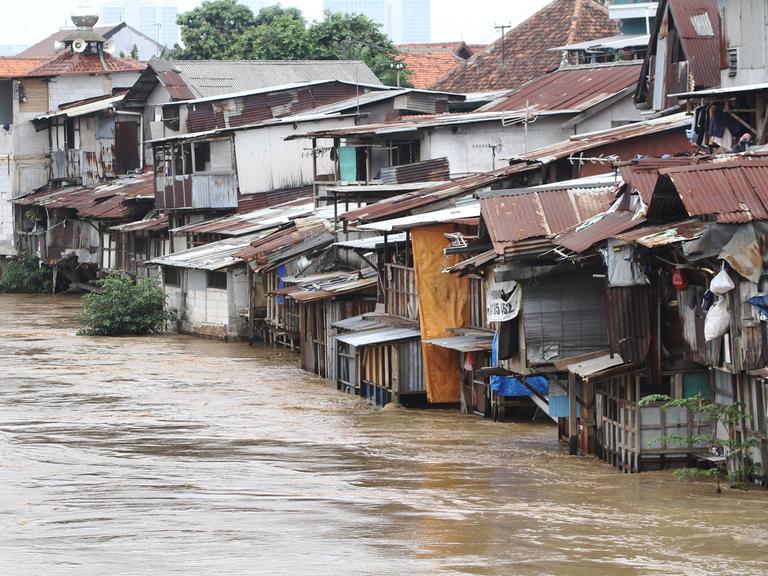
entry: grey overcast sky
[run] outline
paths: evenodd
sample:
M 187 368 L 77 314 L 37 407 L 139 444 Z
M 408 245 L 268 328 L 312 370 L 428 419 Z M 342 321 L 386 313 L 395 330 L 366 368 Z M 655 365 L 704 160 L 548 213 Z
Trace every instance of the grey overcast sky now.
M 494 29 L 494 25 L 519 23 L 553 0 L 440 0 L 432 0 L 432 41 L 464 40 L 471 43 L 488 43 L 499 37 L 499 31 Z M 68 16 L 83 0 L 0 0 L 0 44 L 16 44 L 31 45 L 62 27 L 71 25 Z M 281 0 L 281 5 L 299 7 L 309 20 L 321 18 L 323 0 Z M 180 11 L 189 10 L 201 2 L 193 0 L 177 0 Z M 100 0 L 89 0 L 89 4 L 98 8 Z

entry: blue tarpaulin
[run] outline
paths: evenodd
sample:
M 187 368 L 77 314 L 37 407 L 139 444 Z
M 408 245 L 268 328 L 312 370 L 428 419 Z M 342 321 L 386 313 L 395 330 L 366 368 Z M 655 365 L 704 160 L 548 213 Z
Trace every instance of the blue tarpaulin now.
M 491 390 L 495 393 L 501 396 L 531 396 L 531 391 L 517 378 L 509 376 L 491 376 Z M 546 395 L 549 391 L 549 384 L 547 378 L 540 376 L 531 376 L 526 378 L 526 382 L 533 388 L 540 393 Z M 492 348 L 492 367 L 498 367 L 498 333 L 494 333 Z

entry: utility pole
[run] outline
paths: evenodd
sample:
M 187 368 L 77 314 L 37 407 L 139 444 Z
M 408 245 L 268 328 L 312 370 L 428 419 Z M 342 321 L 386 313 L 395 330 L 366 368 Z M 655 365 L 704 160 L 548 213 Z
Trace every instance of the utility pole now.
M 505 30 L 511 28 L 511 23 L 506 25 L 495 25 L 494 28 L 501 31 L 501 38 L 502 60 L 503 66 L 506 62 L 505 55 L 505 46 L 504 42 Z

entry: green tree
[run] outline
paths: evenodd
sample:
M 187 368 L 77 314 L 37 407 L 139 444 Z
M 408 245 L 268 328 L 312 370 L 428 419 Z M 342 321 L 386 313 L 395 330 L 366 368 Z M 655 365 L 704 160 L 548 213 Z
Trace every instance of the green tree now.
M 0 278 L 0 292 L 11 293 L 50 293 L 52 289 L 52 271 L 50 267 L 40 262 L 36 255 L 28 252 L 23 252 L 11 260 L 6 270 Z
M 130 52 L 130 58 L 134 60 L 138 60 L 139 54 L 138 48 L 136 44 L 134 44 Z
M 172 313 L 165 311 L 165 295 L 156 278 L 152 277 L 134 282 L 132 278 L 122 273 L 112 273 L 98 282 L 100 291 L 83 295 L 78 321 L 83 325 L 78 334 L 104 336 L 140 335 L 162 331 L 166 321 L 173 320 Z
M 238 40 L 238 51 L 250 58 L 276 60 L 292 60 L 307 59 L 309 52 L 307 29 L 307 24 L 300 10 L 293 8 L 283 8 L 278 5 L 262 8 L 255 19 L 255 25 L 244 33 Z
M 380 26 L 364 15 L 325 11 L 323 20 L 311 24 L 308 30 L 310 50 L 310 58 L 319 59 L 359 59 L 366 63 L 382 82 L 389 85 L 395 85 L 397 73 L 395 66 L 399 61 L 399 52 L 389 37 L 380 30 Z M 408 71 L 402 68 L 400 82 L 402 86 L 409 86 Z
M 239 39 L 255 26 L 255 19 L 252 11 L 246 6 L 234 0 L 204 0 L 201 5 L 190 11 L 177 15 L 177 23 L 181 28 L 181 36 L 184 48 L 176 47 L 170 52 L 173 58 L 196 60 L 219 59 L 225 60 L 247 58 L 241 51 L 242 47 Z
M 759 465 L 753 463 L 749 456 L 749 451 L 758 444 L 755 438 L 738 439 L 737 431 L 744 425 L 751 421 L 752 417 L 746 413 L 746 406 L 739 402 L 726 405 L 718 404 L 705 399 L 701 394 L 682 399 L 674 399 L 666 395 L 654 394 L 641 398 L 638 403 L 641 406 L 647 406 L 655 402 L 665 402 L 661 409 L 674 408 L 684 408 L 690 411 L 698 422 L 707 421 L 711 423 L 711 433 L 704 435 L 687 436 L 683 435 L 667 435 L 653 439 L 648 443 L 653 446 L 660 438 L 669 443 L 684 445 L 690 442 L 707 447 L 711 452 L 724 453 L 727 458 L 728 479 L 735 484 L 741 484 L 750 481 L 753 475 L 759 472 Z M 718 467 L 708 469 L 692 468 L 680 468 L 672 474 L 678 480 L 702 476 L 715 478 L 716 484 L 716 492 L 721 493 L 721 472 Z M 726 438 L 719 438 L 717 434 L 718 423 L 726 432 Z
M 256 16 L 246 7 L 233 0 L 205 0 L 199 7 L 178 16 L 177 21 L 181 28 L 184 48 L 176 46 L 166 54 L 169 58 L 186 59 L 263 59 L 286 60 L 311 59 L 327 60 L 362 59 L 385 84 L 393 84 L 397 81 L 399 52 L 388 37 L 380 31 L 380 26 L 363 15 L 325 12 L 322 20 L 308 24 L 301 11 L 295 8 L 283 8 L 279 4 L 262 8 Z M 408 70 L 400 66 L 400 85 L 409 87 Z

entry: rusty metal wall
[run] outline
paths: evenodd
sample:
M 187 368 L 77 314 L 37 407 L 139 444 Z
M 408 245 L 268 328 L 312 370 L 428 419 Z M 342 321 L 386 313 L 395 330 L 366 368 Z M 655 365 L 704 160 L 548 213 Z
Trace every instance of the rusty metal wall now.
M 444 157 L 410 164 L 381 168 L 382 180 L 384 184 L 412 183 L 417 182 L 431 182 L 448 181 L 450 174 L 449 160 Z
M 651 342 L 651 311 L 656 309 L 650 305 L 652 291 L 649 286 L 641 286 L 617 287 L 607 287 L 606 299 L 608 326 L 608 336 L 611 352 L 620 354 L 624 362 L 640 363 L 646 360 Z
M 221 128 L 243 126 L 308 110 L 323 105 L 354 97 L 358 93 L 366 93 L 371 90 L 362 87 L 358 89 L 353 85 L 336 82 L 324 84 L 249 95 L 209 102 L 193 103 L 188 106 L 187 130 L 191 133 Z

